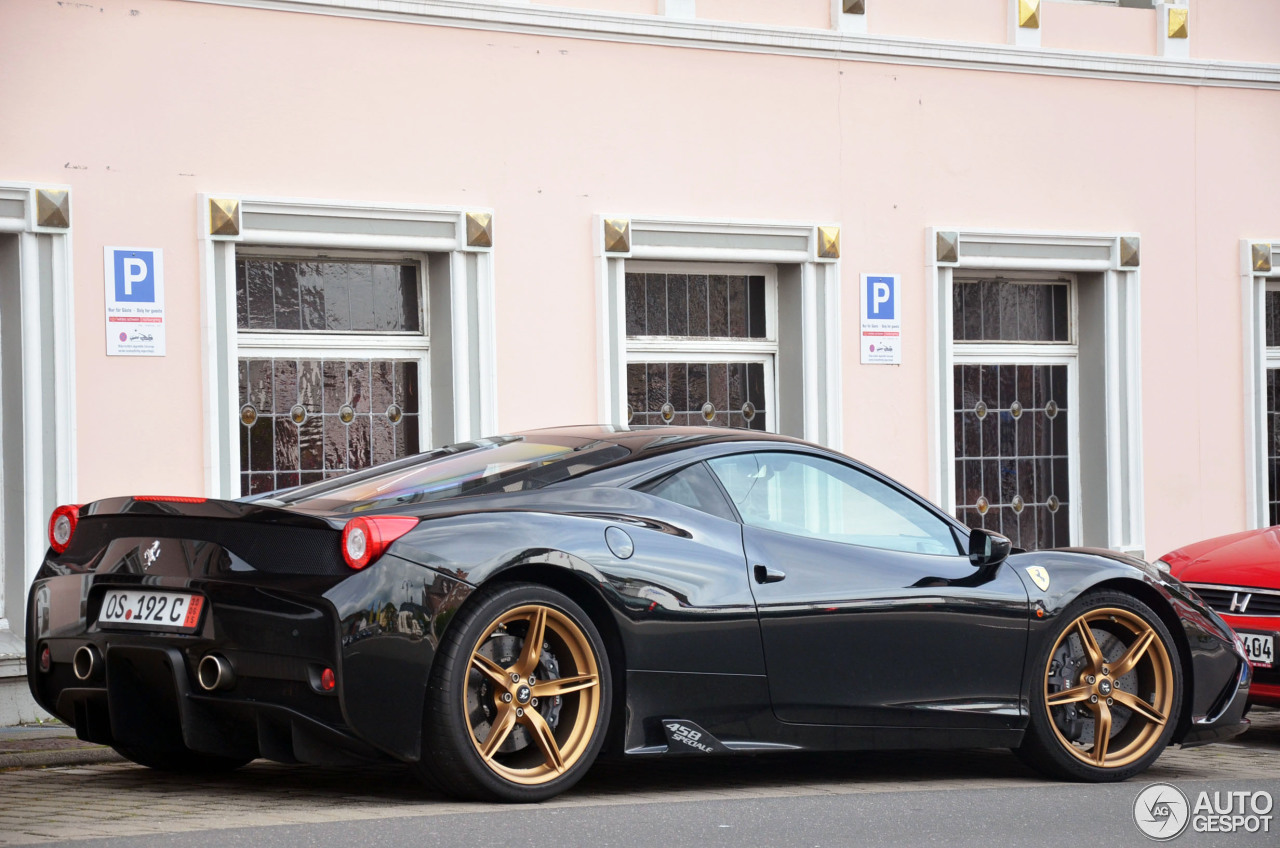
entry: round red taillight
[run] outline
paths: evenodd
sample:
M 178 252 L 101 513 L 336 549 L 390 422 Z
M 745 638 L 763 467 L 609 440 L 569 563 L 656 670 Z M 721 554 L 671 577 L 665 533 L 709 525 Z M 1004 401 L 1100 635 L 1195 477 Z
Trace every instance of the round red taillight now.
M 345 561 L 352 569 L 361 569 L 379 558 L 389 545 L 419 524 L 419 519 L 411 517 L 393 516 L 354 517 L 345 524 L 342 535 L 342 553 Z
M 322 670 L 320 679 L 321 683 L 321 687 L 323 691 L 332 691 L 336 685 L 336 678 L 333 669 L 327 667 Z
M 49 524 L 49 535 L 50 547 L 57 553 L 62 554 L 69 546 L 77 525 L 80 505 L 63 505 L 56 508 L 52 513 Z
M 371 559 L 370 528 L 367 521 L 361 517 L 347 523 L 344 529 L 342 538 L 343 554 L 348 565 L 355 569 L 360 569 L 367 565 Z

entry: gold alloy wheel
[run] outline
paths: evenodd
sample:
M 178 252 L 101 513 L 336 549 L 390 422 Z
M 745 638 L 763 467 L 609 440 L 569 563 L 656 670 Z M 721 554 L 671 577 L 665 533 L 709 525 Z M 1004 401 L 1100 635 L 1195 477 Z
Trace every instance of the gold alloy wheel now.
M 1174 675 L 1170 657 L 1157 631 L 1140 616 L 1125 609 L 1111 607 L 1092 610 L 1078 617 L 1061 634 L 1050 653 L 1049 667 L 1045 674 L 1045 702 L 1058 742 L 1075 757 L 1091 766 L 1110 769 L 1128 765 L 1148 753 L 1159 741 L 1173 707 Z M 1068 740 L 1053 710 L 1071 709 L 1085 712 L 1093 724 L 1093 739 L 1085 742 Z M 1049 691 L 1054 661 L 1065 655 L 1064 648 L 1081 661 L 1058 691 Z M 1100 646 L 1098 634 L 1102 633 L 1106 649 Z
M 539 604 L 528 604 L 509 610 L 492 622 L 473 646 L 463 698 L 472 741 L 487 766 L 503 778 L 526 785 L 542 785 L 564 774 L 579 760 L 590 745 L 598 721 L 601 699 L 601 683 L 596 658 L 589 638 L 575 622 L 560 610 Z M 494 657 L 495 638 L 509 637 L 510 644 L 520 643 L 518 657 Z M 543 654 L 554 658 L 557 674 L 549 680 Z M 528 744 L 520 744 L 526 733 Z

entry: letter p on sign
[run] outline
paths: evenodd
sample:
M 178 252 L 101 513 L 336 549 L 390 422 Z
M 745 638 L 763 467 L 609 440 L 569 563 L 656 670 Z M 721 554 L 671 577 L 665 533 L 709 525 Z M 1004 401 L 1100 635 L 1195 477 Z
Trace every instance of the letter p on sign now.
M 893 277 L 868 277 L 867 282 L 867 308 L 866 317 L 871 320 L 896 320 L 896 306 L 894 300 L 894 294 Z
M 115 292 L 115 300 L 123 302 L 135 302 L 152 303 L 156 301 L 155 288 L 155 255 L 153 251 L 137 250 L 133 251 L 117 250 L 113 256 Z

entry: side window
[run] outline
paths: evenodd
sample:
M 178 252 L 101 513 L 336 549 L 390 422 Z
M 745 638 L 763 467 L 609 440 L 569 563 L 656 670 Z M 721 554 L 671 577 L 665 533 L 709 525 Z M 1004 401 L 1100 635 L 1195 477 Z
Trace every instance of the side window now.
M 864 473 L 840 463 L 806 455 L 781 452 L 764 452 L 733 455 L 710 460 L 709 465 L 726 489 L 745 523 L 774 531 L 875 548 L 955 557 L 960 551 L 948 524 L 912 498 Z
M 737 520 L 712 476 L 702 463 L 698 463 L 637 488 L 641 491 L 722 518 L 733 521 Z

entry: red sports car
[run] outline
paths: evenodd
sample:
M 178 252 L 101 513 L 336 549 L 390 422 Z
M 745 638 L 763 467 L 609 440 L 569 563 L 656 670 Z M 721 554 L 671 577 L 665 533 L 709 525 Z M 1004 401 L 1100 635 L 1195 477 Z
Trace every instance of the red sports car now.
M 1280 666 L 1277 662 L 1277 650 L 1280 639 L 1280 525 L 1196 542 L 1165 555 L 1157 564 L 1189 586 L 1238 633 L 1244 643 L 1254 674 L 1249 696 L 1249 704 L 1280 707 Z

